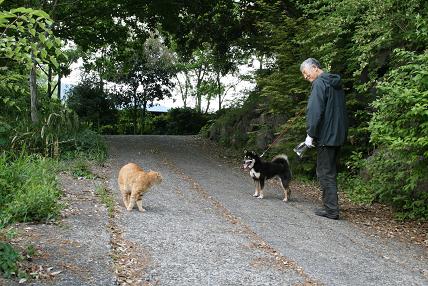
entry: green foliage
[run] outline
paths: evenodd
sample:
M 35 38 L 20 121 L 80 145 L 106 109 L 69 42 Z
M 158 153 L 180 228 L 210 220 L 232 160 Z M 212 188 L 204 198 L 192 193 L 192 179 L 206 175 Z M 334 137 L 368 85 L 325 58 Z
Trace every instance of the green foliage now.
M 71 173 L 74 177 L 79 178 L 94 179 L 95 175 L 91 172 L 89 168 L 88 161 L 85 159 L 81 157 L 77 157 L 71 164 L 69 168 Z
M 189 108 L 174 108 L 169 111 L 166 116 L 166 129 L 164 134 L 179 135 L 183 135 L 198 134 L 203 126 L 206 124 L 209 118 L 208 116 L 200 113 L 193 109 Z
M 0 52 L 7 57 L 27 66 L 28 70 L 35 62 L 40 63 L 50 63 L 59 68 L 57 57 L 64 54 L 60 51 L 61 44 L 61 40 L 53 36 L 51 28 L 53 23 L 48 14 L 41 10 L 21 7 L 7 11 L 0 11 L 0 27 L 2 35 L 0 42 Z
M 251 141 L 255 141 L 255 132 L 253 137 L 250 132 L 254 131 L 250 121 L 258 113 L 254 111 L 259 104 L 260 98 L 252 94 L 244 104 L 242 107 L 236 107 L 222 110 L 218 112 L 217 119 L 209 124 L 204 131 L 207 137 L 220 143 L 225 146 L 229 146 L 238 149 L 251 145 Z
M 406 64 L 397 67 L 389 72 L 385 78 L 385 80 L 378 85 L 379 93 L 379 98 L 371 104 L 376 110 L 370 122 L 369 129 L 371 133 L 371 140 L 374 144 L 387 147 L 392 150 L 400 151 L 407 154 L 408 157 L 415 157 L 416 160 L 418 156 L 428 159 L 428 50 L 419 55 L 401 50 L 395 51 L 395 59 Z
M 30 122 L 27 113 L 27 108 L 28 98 L 23 94 L 16 93 L 16 106 L 7 106 L 3 108 L 2 116 L 0 116 L 0 150 L 9 151 L 19 153 L 24 148 L 29 152 L 42 154 L 46 156 L 55 157 L 69 157 L 73 153 L 84 153 L 92 159 L 96 159 L 102 161 L 106 156 L 106 147 L 101 137 L 93 131 L 82 125 L 76 113 L 54 100 L 43 100 L 40 104 L 41 116 L 40 123 L 35 125 Z M 3 98 L 0 92 L 0 100 Z
M 378 86 L 378 99 L 371 104 L 375 110 L 369 124 L 368 129 L 371 135 L 371 140 L 379 149 L 366 160 L 361 156 L 353 158 L 349 167 L 354 174 L 347 176 L 343 176 L 343 183 L 341 184 L 352 200 L 360 202 L 369 203 L 376 201 L 387 203 L 395 207 L 399 219 L 428 219 L 428 192 L 426 191 L 428 166 L 427 160 L 428 156 L 428 111 L 428 77 L 427 52 L 418 55 L 414 53 L 396 49 L 392 63 L 397 67 L 392 69 Z
M 76 145 L 76 137 L 80 126 L 78 118 L 76 114 L 58 104 L 53 103 L 47 105 L 46 114 L 43 116 L 38 125 L 33 125 L 26 120 L 23 120 L 14 124 L 12 132 L 10 132 L 9 145 L 10 150 L 18 152 L 21 150 L 22 146 L 26 146 L 27 151 L 41 153 L 47 156 L 51 156 L 55 157 L 59 156 L 62 149 L 71 148 Z
M 22 258 L 20 254 L 8 243 L 0 241 L 0 273 L 6 278 L 10 278 L 14 275 L 18 275 L 18 267 L 17 263 L 22 260 Z
M 114 215 L 115 200 L 114 199 L 110 193 L 104 186 L 100 185 L 99 184 L 96 188 L 96 194 L 101 198 L 101 202 L 107 207 L 108 213 L 110 217 L 113 217 Z
M 75 158 L 80 156 L 90 160 L 94 160 L 98 162 L 104 162 L 107 157 L 107 146 L 104 139 L 97 133 L 87 128 L 83 128 L 78 131 L 73 139 L 73 145 L 69 145 L 67 149 L 64 150 L 64 154 L 63 158 Z
M 48 14 L 41 10 L 21 7 L 6 11 L 0 11 L 0 54 L 2 58 L 8 59 L 7 63 L 0 72 L 0 88 L 12 91 L 24 91 L 23 87 L 23 83 L 18 80 L 20 73 L 24 70 L 29 71 L 33 66 L 47 64 L 56 69 L 60 69 L 59 62 L 65 60 L 66 56 L 61 49 L 61 40 L 53 35 L 52 28 L 53 23 Z M 14 98 L 7 97 L 2 100 L 9 104 L 14 104 Z M 14 71 L 14 65 L 19 65 L 19 72 Z
M 3 153 L 0 158 L 0 227 L 15 222 L 27 222 L 31 221 L 42 222 L 56 217 L 59 213 L 60 206 L 57 202 L 60 195 L 55 176 L 55 169 L 57 165 L 53 160 L 36 155 L 24 155 L 24 153 L 17 157 Z
M 381 149 L 363 164 L 369 175 L 367 182 L 367 191 L 372 194 L 380 201 L 391 204 L 397 209 L 399 217 L 412 219 L 419 218 L 428 219 L 428 194 L 426 190 L 427 181 L 426 176 L 428 169 L 428 77 L 428 52 L 419 55 L 401 50 L 396 50 L 394 54 L 394 62 L 397 67 L 393 69 L 386 75 L 384 80 L 378 85 L 379 98 L 371 105 L 376 108 L 368 128 L 371 134 L 371 141 Z
M 170 88 L 172 87 L 171 79 L 174 72 L 173 57 L 172 53 L 163 43 L 159 35 L 152 34 L 144 41 L 137 38 L 131 38 L 122 46 L 116 47 L 110 51 L 108 57 L 104 60 L 108 63 L 104 66 L 108 67 L 106 74 L 107 79 L 121 86 L 116 98 L 116 107 L 120 109 L 126 108 L 132 110 L 131 115 L 135 134 L 142 131 L 136 128 L 139 123 L 144 130 L 145 118 L 147 111 L 147 107 L 151 105 L 155 100 L 161 100 L 171 96 Z
M 99 131 L 102 125 L 113 124 L 116 120 L 117 116 L 117 112 L 114 107 L 114 103 L 110 96 L 103 91 L 99 84 L 92 79 L 84 79 L 68 93 L 67 104 L 68 107 L 76 112 L 80 120 L 90 125 L 95 131 Z
M 366 160 L 362 158 L 361 154 L 354 157 L 347 163 L 350 170 L 359 171 L 359 175 L 348 175 L 342 174 L 340 179 L 341 187 L 347 194 L 351 200 L 359 203 L 368 204 L 377 201 L 391 205 L 395 208 L 397 217 L 401 219 L 428 219 L 428 194 L 426 190 L 427 183 L 426 174 L 428 171 L 427 165 L 423 161 L 412 158 L 407 158 L 407 154 L 385 149 L 379 150 Z
M 152 117 L 149 123 L 150 127 L 150 130 L 146 130 L 151 134 L 158 134 L 181 135 L 187 135 L 198 134 L 203 126 L 208 122 L 209 116 L 196 111 L 196 110 L 189 108 L 174 108 L 170 110 L 169 109 L 168 113 Z

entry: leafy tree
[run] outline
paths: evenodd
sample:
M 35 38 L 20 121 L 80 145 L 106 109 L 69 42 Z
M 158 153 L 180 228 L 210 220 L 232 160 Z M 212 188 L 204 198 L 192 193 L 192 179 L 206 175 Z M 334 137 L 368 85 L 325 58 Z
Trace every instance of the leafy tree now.
M 37 72 L 37 67 L 43 64 L 50 64 L 59 67 L 57 58 L 63 55 L 60 49 L 61 43 L 59 38 L 54 37 L 51 29 L 52 21 L 47 13 L 41 10 L 36 10 L 29 8 L 17 8 L 9 11 L 0 11 L 0 26 L 2 37 L 0 41 L 0 53 L 5 57 L 13 61 L 26 67 L 30 72 L 29 80 L 30 78 L 31 110 L 31 116 L 33 123 L 38 123 L 37 94 L 37 84 L 36 80 Z M 2 85 L 11 87 L 13 84 L 13 77 L 3 76 Z
M 111 80 L 119 84 L 123 85 L 121 89 L 123 94 L 121 102 L 123 107 L 131 105 L 134 110 L 133 119 L 134 117 L 134 132 L 136 132 L 137 121 L 139 110 L 142 109 L 141 122 L 144 123 L 147 107 L 152 104 L 156 100 L 161 100 L 166 97 L 171 97 L 170 89 L 172 85 L 171 78 L 174 71 L 173 60 L 172 54 L 168 50 L 162 43 L 160 38 L 153 35 L 142 44 L 138 41 L 129 41 L 126 47 L 113 51 L 111 64 L 112 68 L 109 75 Z
M 174 84 L 175 82 L 176 89 L 180 95 L 183 102 L 184 108 L 187 108 L 188 106 L 187 102 L 192 88 L 192 85 L 191 85 L 189 72 L 185 66 L 183 65 L 179 65 L 182 67 L 178 67 L 175 77 Z
M 87 78 L 82 81 L 69 92 L 67 100 L 67 106 L 76 112 L 81 120 L 90 124 L 95 127 L 95 130 L 99 130 L 101 126 L 112 124 L 116 121 L 117 116 L 117 112 L 114 106 L 113 100 L 108 98 L 104 92 L 93 79 Z

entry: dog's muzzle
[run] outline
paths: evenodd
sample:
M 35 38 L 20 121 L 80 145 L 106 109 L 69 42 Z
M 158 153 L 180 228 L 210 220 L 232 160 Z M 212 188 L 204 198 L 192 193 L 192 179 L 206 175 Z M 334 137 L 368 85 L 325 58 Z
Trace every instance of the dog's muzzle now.
M 242 167 L 242 169 L 250 169 L 253 162 L 253 160 L 244 160 Z

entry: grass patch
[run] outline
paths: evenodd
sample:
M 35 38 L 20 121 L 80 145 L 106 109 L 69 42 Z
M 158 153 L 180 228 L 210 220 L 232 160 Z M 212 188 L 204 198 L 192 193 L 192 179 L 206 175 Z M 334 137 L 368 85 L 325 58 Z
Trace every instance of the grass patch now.
M 22 260 L 22 257 L 19 252 L 12 247 L 9 243 L 0 241 L 0 271 L 5 278 L 10 278 L 13 276 L 18 275 L 19 268 L 18 266 L 18 262 Z
M 70 172 L 73 176 L 77 178 L 94 179 L 96 178 L 96 175 L 95 175 L 90 171 L 89 166 L 89 162 L 86 160 L 82 158 L 78 158 L 74 160 L 73 160 L 71 165 L 70 166 Z
M 104 186 L 100 185 L 99 184 L 96 188 L 96 193 L 100 198 L 102 203 L 106 206 L 108 211 L 109 217 L 113 217 L 114 213 L 114 210 L 115 202 L 110 193 Z
M 3 153 L 0 156 L 0 228 L 12 223 L 19 222 L 45 222 L 55 218 L 59 215 L 60 207 L 58 200 L 61 194 L 57 185 L 56 174 L 58 166 L 57 161 L 37 155 L 28 155 L 22 154 L 17 157 Z
M 32 274 L 31 275 L 32 268 L 28 264 L 35 256 L 39 255 L 35 246 L 31 244 L 24 246 L 14 246 L 9 242 L 18 235 L 17 231 L 12 227 L 6 229 L 0 229 L 0 275 L 7 279 L 16 277 L 26 281 L 31 278 Z
M 16 277 L 27 280 L 31 275 L 29 272 L 32 270 L 26 265 L 27 261 L 30 261 L 38 254 L 35 246 L 31 244 L 24 247 L 13 246 L 9 241 L 16 237 L 18 234 L 14 228 L 12 227 L 6 229 L 0 229 L 0 273 L 3 277 L 8 278 Z

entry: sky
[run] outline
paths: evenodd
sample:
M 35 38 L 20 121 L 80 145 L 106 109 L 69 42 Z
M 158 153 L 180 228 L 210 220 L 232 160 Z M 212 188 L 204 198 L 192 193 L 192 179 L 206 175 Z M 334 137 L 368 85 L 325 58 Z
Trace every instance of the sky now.
M 230 75 L 221 79 L 221 82 L 227 86 L 225 87 L 233 86 L 228 92 L 223 102 L 223 107 L 231 104 L 235 100 L 245 98 L 250 90 L 254 88 L 255 84 L 248 81 L 241 81 L 235 76 Z M 172 98 L 165 99 L 161 101 L 155 102 L 155 105 L 161 105 L 155 109 L 167 109 L 181 107 L 185 106 L 177 89 L 172 89 Z M 82 58 L 77 61 L 78 62 L 72 64 L 70 68 L 72 71 L 69 76 L 62 79 L 62 83 L 69 85 L 76 85 L 79 83 L 82 73 L 81 68 L 83 64 Z M 249 65 L 241 65 L 239 68 L 239 75 L 248 75 L 252 73 L 257 64 L 253 63 Z M 218 108 L 218 97 L 211 100 L 209 112 L 215 112 Z M 187 101 L 187 106 L 192 107 L 196 106 L 194 98 L 189 98 Z M 203 100 L 202 107 L 205 110 L 207 102 Z

